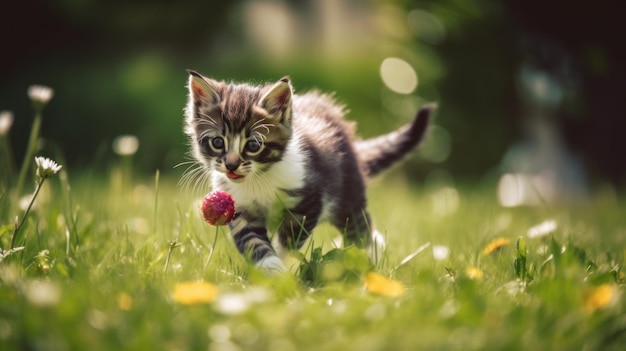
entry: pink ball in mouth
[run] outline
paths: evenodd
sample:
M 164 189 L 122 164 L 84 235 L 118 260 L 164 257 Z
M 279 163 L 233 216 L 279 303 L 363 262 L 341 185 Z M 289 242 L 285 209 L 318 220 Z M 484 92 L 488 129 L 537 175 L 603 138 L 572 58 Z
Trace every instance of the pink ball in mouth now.
M 227 224 L 234 218 L 235 212 L 235 203 L 232 197 L 228 192 L 222 191 L 215 191 L 210 193 L 203 199 L 201 209 L 204 220 L 211 225 L 220 226 Z

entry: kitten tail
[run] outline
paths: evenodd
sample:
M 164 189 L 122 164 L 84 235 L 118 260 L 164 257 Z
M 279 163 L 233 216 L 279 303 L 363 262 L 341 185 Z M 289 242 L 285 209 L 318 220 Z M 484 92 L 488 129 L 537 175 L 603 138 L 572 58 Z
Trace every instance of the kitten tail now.
M 363 171 L 369 177 L 375 176 L 400 160 L 421 142 L 427 129 L 431 115 L 436 108 L 436 104 L 429 104 L 420 108 L 413 122 L 407 124 L 390 133 L 369 139 L 358 141 L 355 144 L 355 150 L 358 156 Z

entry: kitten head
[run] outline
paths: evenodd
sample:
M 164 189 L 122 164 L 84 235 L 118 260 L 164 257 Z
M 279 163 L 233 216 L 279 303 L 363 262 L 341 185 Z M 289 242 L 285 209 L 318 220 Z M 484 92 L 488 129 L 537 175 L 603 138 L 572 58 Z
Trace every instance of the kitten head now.
M 287 77 L 281 79 L 273 85 L 255 86 L 244 84 L 228 84 L 205 77 L 196 72 L 190 71 L 188 86 L 189 93 L 186 111 L 186 133 L 189 137 L 194 158 L 207 169 L 222 173 L 230 180 L 237 183 L 243 182 L 248 177 L 264 172 L 281 159 L 291 136 L 291 112 L 292 88 Z

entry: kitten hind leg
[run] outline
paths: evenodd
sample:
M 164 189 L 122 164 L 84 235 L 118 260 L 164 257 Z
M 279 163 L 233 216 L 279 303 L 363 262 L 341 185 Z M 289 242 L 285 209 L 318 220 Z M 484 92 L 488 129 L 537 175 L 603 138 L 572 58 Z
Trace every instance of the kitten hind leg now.
M 278 228 L 278 238 L 281 249 L 278 250 L 286 253 L 290 251 L 299 249 L 310 236 L 318 221 L 315 215 L 310 215 L 308 218 L 307 215 L 296 213 L 292 210 L 285 215 L 284 220 Z
M 372 231 L 371 222 L 369 214 L 366 210 L 362 210 L 358 211 L 353 211 L 349 217 L 345 218 L 345 222 L 340 225 L 334 224 L 341 231 L 344 236 L 344 241 L 346 245 L 355 245 L 358 247 L 365 248 L 369 246 L 372 241 Z
M 373 229 L 371 233 L 371 242 L 367 248 L 367 252 L 372 262 L 376 264 L 380 261 L 386 248 L 386 241 L 383 235 L 377 230 Z
M 368 255 L 373 263 L 377 264 L 384 252 L 386 246 L 385 239 L 381 233 L 373 227 L 370 215 L 366 210 L 362 210 L 360 215 L 354 215 L 348 218 L 343 229 L 344 241 L 347 245 L 354 245 L 363 248 L 367 251 Z M 341 231 L 341 227 L 337 226 L 340 229 Z

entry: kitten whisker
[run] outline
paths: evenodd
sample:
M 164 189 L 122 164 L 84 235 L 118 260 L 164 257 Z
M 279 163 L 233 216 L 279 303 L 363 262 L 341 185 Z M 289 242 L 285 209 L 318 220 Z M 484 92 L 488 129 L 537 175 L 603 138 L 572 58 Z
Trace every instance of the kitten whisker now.
M 199 188 L 210 188 L 208 187 L 210 180 L 210 173 L 203 165 L 195 163 L 197 164 L 192 164 L 184 171 L 178 184 L 186 190 L 190 190 L 194 193 L 198 192 Z
M 262 144 L 262 143 L 265 139 L 263 135 L 262 134 L 260 139 L 259 136 L 256 132 L 255 134 L 252 134 L 251 136 L 257 143 Z
M 173 166 L 173 168 L 176 168 L 187 165 L 196 165 L 197 163 L 197 161 L 193 160 L 189 160 L 187 161 L 181 162 Z
M 204 117 L 208 119 L 203 119 L 198 121 L 197 120 L 198 124 L 207 124 L 216 128 L 217 128 L 217 124 L 216 122 L 212 117 L 207 114 L 200 112 L 199 111 L 199 115 Z
M 273 126 L 271 124 L 263 123 L 262 124 L 263 120 L 259 120 L 252 124 L 249 131 L 254 132 L 259 128 L 264 128 L 267 134 L 271 133 L 270 132 L 269 126 Z M 264 135 L 262 133 L 258 132 L 256 132 L 262 135 Z
M 210 137 L 212 133 L 213 135 L 214 130 L 210 129 L 205 129 L 200 135 L 198 139 L 200 140 L 206 137 Z

